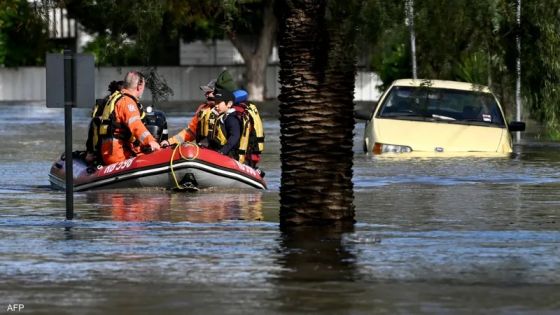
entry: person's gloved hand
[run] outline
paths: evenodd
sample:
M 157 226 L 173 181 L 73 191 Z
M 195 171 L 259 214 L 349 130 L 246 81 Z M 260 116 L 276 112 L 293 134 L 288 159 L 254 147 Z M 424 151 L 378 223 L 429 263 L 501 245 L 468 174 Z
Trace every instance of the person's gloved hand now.
M 169 146 L 170 145 L 169 141 L 165 140 L 161 141 L 160 144 L 161 148 L 165 148 Z
M 207 138 L 206 138 L 202 140 L 197 144 L 201 147 L 206 148 L 210 147 L 209 146 L 209 142 Z
M 149 146 L 152 151 L 156 151 L 161 149 L 160 145 L 157 142 L 152 140 L 152 141 L 149 142 Z

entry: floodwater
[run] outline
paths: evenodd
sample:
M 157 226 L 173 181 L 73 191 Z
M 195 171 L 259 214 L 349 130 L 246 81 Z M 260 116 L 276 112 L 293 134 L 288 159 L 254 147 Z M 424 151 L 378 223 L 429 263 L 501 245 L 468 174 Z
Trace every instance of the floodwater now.
M 163 190 L 135 190 L 75 193 L 76 220 L 65 222 L 65 192 L 50 190 L 47 174 L 51 164 L 63 150 L 63 109 L 45 109 L 43 104 L 1 104 L 0 110 L 0 312 L 9 311 L 12 304 L 24 304 L 22 312 L 42 314 L 383 314 L 559 314 L 560 307 L 560 144 L 527 140 L 516 146 L 513 157 L 419 158 L 374 158 L 361 153 L 362 122 L 356 128 L 354 179 L 355 186 L 356 224 L 354 230 L 345 232 L 305 230 L 283 233 L 278 226 L 280 168 L 279 155 L 279 123 L 274 117 L 265 120 L 267 150 L 262 164 L 270 190 L 266 191 L 203 191 L 196 193 L 176 193 Z M 74 110 L 74 149 L 83 149 L 87 120 L 87 110 Z M 185 123 L 189 114 L 174 110 L 168 117 L 172 134 Z

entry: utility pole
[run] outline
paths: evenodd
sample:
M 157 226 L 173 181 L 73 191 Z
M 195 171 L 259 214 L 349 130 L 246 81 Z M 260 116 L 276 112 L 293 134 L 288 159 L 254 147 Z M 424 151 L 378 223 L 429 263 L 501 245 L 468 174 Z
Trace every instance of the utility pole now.
M 517 7 L 516 18 L 517 22 L 516 43 L 517 54 L 516 67 L 516 72 L 517 76 L 516 83 L 516 93 L 515 91 L 516 99 L 516 120 L 521 121 L 522 108 L 521 97 L 521 33 L 521 0 L 517 0 Z M 518 143 L 521 139 L 521 132 L 517 131 L 516 134 L 516 139 Z
M 409 26 L 410 40 L 411 51 L 412 65 L 412 71 L 413 79 L 417 79 L 417 73 L 416 50 L 415 40 L 414 19 L 414 0 L 406 0 L 405 5 L 405 25 Z

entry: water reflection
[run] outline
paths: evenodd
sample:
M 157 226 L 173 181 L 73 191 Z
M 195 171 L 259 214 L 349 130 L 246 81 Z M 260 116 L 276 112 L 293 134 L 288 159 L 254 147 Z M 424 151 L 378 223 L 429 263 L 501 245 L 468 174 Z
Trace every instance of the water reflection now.
M 275 300 L 279 303 L 278 307 L 280 311 L 288 311 L 315 312 L 327 311 L 337 313 L 343 312 L 351 306 L 351 299 L 345 297 L 352 296 L 352 290 L 348 291 L 348 286 L 356 279 L 356 257 L 351 249 L 347 248 L 343 241 L 345 235 L 353 232 L 353 227 L 292 227 L 287 229 L 283 227 L 281 237 L 279 241 L 280 255 L 276 263 L 281 267 L 275 282 Z
M 198 193 L 176 193 L 163 190 L 157 192 L 132 190 L 127 192 L 92 192 L 86 193 L 86 204 L 95 205 L 94 208 L 82 214 L 82 219 L 99 219 L 119 221 L 142 222 L 153 221 L 179 222 L 184 221 L 202 223 L 209 223 L 227 220 L 240 220 L 257 221 L 263 219 L 262 202 L 262 192 L 215 192 L 210 191 Z

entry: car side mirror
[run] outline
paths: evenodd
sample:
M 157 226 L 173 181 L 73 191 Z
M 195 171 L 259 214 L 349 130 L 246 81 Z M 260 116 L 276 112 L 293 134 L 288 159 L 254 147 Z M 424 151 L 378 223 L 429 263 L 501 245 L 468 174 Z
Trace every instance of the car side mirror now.
M 356 105 L 358 108 L 354 110 L 354 118 L 361 120 L 370 120 L 372 112 L 374 111 L 377 106 L 377 102 L 368 102 L 364 104 L 358 104 Z
M 508 128 L 510 132 L 523 131 L 525 131 L 526 126 L 525 122 L 517 121 L 513 121 L 508 124 Z
M 371 111 L 369 110 L 363 109 L 359 109 L 354 111 L 354 118 L 361 120 L 369 120 L 371 116 Z

